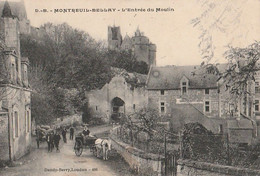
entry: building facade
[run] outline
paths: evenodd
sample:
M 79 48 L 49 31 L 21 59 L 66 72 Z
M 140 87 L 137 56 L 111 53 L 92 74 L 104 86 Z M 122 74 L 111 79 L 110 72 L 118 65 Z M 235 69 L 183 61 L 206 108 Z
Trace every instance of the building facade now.
M 28 58 L 21 57 L 20 50 L 20 32 L 19 21 L 17 17 L 13 15 L 9 3 L 6 1 L 3 8 L 0 21 L 1 43 L 1 53 L 0 60 L 1 64 L 0 77 L 0 143 L 1 150 L 0 151 L 0 160 L 6 161 L 7 160 L 14 160 L 19 158 L 29 151 L 31 144 L 31 90 L 28 81 L 28 68 L 29 62 Z
M 108 49 L 113 50 L 132 50 L 133 53 L 137 60 L 138 61 L 142 61 L 148 64 L 149 65 L 147 66 L 156 65 L 156 45 L 150 42 L 149 38 L 142 32 L 141 33 L 138 27 L 133 37 L 129 37 L 126 33 L 126 36 L 122 39 L 121 31 L 119 26 L 108 26 Z
M 150 69 L 147 81 L 148 107 L 158 109 L 161 115 L 168 119 L 171 123 L 173 130 L 179 131 L 182 128 L 184 124 L 192 122 L 199 122 L 207 128 L 215 133 L 228 133 L 232 137 L 233 133 L 231 133 L 236 127 L 237 131 L 245 131 L 252 135 L 246 138 L 242 136 L 241 140 L 246 140 L 243 142 L 248 143 L 248 138 L 252 139 L 253 133 L 253 122 L 249 120 L 248 115 L 250 115 L 249 105 L 251 100 L 246 103 L 242 97 L 238 99 L 233 97 L 226 89 L 225 85 L 220 81 L 216 75 L 210 74 L 205 74 L 205 70 L 201 69 L 200 66 L 168 66 L 164 67 L 153 67 Z M 247 109 L 247 114 L 242 117 L 243 104 Z
M 116 72 L 114 76 L 109 83 L 105 85 L 99 90 L 93 90 L 87 93 L 88 100 L 89 106 L 91 110 L 92 115 L 96 117 L 102 117 L 103 120 L 107 122 L 118 121 L 123 114 L 130 114 L 138 111 L 141 109 L 146 107 L 147 97 L 145 86 L 146 76 L 141 74 L 135 73 L 128 73 L 122 69 L 113 68 Z

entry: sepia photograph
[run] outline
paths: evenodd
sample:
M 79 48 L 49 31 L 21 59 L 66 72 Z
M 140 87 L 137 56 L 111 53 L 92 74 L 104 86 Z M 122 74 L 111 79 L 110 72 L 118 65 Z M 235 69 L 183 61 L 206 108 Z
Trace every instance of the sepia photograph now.
M 260 176 L 260 0 L 94 0 L 0 0 L 0 176 Z

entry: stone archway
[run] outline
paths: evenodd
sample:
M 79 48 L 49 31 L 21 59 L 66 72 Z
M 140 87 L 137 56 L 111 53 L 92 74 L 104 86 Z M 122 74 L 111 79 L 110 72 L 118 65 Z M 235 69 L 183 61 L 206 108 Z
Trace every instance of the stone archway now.
M 121 98 L 117 97 L 116 97 L 112 99 L 111 104 L 111 120 L 117 122 L 119 121 L 121 116 L 124 114 L 125 114 L 125 103 Z

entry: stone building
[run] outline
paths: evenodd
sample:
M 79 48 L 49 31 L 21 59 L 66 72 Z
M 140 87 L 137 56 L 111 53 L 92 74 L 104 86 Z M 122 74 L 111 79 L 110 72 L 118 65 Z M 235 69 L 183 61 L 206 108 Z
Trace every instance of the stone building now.
M 20 31 L 21 34 L 29 34 L 31 29 L 30 22 L 30 21 L 27 17 L 27 15 L 24 0 L 19 0 L 21 1 L 13 1 L 9 2 L 10 7 L 12 12 L 12 15 L 16 17 L 18 20 Z M 4 6 L 5 1 L 0 1 L 0 14 L 4 13 L 3 12 Z
M 19 158 L 29 151 L 31 144 L 31 92 L 28 80 L 28 67 L 29 63 L 28 58 L 23 58 L 20 53 L 19 22 L 18 18 L 12 14 L 12 12 L 8 2 L 6 1 L 3 8 L 0 21 L 0 30 L 1 34 L 0 47 L 1 51 L 0 60 L 1 64 L 0 75 L 0 141 L 0 160 L 6 161 L 9 160 L 14 160 Z
M 87 93 L 88 100 L 89 106 L 91 110 L 93 116 L 98 117 L 102 117 L 104 121 L 109 122 L 114 121 L 118 121 L 122 114 L 130 114 L 140 110 L 146 106 L 147 98 L 145 86 L 146 76 L 141 74 L 135 73 L 129 73 L 122 69 L 113 68 L 115 74 L 110 82 L 105 85 L 99 90 L 93 90 Z
M 152 65 L 156 65 L 156 45 L 150 42 L 149 38 L 142 32 L 141 33 L 138 27 L 133 37 L 129 37 L 126 33 L 126 35 L 123 40 L 122 38 L 121 31 L 119 25 L 118 27 L 114 26 L 113 27 L 109 26 L 108 27 L 108 49 L 113 50 L 132 50 L 133 53 L 137 60 L 138 61 L 142 61 L 146 63 L 150 66 Z
M 242 113 L 243 109 L 243 105 L 248 108 L 249 102 L 245 103 L 243 98 L 235 99 L 226 89 L 224 84 L 218 78 L 218 77 L 212 74 L 205 74 L 205 70 L 201 69 L 200 66 L 168 66 L 164 67 L 151 67 L 148 77 L 147 82 L 148 107 L 156 108 L 162 116 L 171 121 L 172 128 L 178 131 L 182 128 L 185 123 L 194 122 L 199 122 L 207 128 L 216 133 L 229 133 L 231 136 L 231 131 L 233 132 L 235 128 L 240 131 L 245 130 L 252 135 L 246 137 L 251 139 L 253 135 L 253 122 L 249 120 L 248 113 L 246 115 Z M 223 64 L 221 69 L 223 69 L 229 65 Z M 249 141 L 244 137 L 245 144 Z M 246 110 L 250 113 L 251 109 Z

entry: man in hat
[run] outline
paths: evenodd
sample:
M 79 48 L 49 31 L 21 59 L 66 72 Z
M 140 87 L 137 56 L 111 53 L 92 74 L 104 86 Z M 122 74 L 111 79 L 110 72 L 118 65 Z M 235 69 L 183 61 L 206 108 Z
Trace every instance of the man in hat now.
M 53 132 L 48 132 L 47 136 L 46 134 L 46 139 L 48 146 L 48 152 L 52 152 L 53 146 L 53 136 L 54 136 Z
M 72 125 L 70 128 L 70 140 L 73 140 L 74 134 L 74 129 Z
M 61 138 L 59 133 L 56 131 L 55 130 L 54 139 L 54 144 L 56 148 L 57 153 L 59 150 L 59 142 Z

